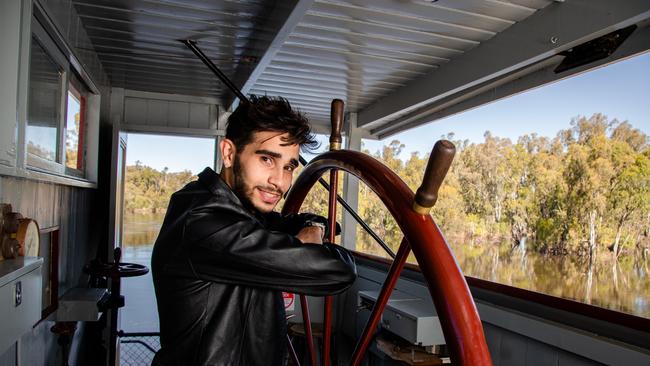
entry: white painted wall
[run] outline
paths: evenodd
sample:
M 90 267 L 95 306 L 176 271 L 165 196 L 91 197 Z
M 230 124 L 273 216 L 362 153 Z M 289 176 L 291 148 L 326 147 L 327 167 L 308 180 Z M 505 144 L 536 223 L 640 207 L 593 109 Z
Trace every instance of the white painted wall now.
M 114 88 L 115 97 L 113 98 L 114 104 L 112 108 L 112 119 L 121 121 L 120 129 L 125 131 L 193 136 L 219 136 L 224 134 L 225 126 L 220 126 L 219 114 L 221 109 L 218 100 L 214 98 L 147 92 L 118 88 Z

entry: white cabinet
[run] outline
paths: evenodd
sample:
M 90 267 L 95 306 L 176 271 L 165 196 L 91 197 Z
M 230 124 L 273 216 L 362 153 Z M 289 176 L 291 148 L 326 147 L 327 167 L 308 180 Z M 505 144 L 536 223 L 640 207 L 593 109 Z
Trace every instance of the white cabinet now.
M 42 299 L 42 281 L 41 268 L 43 262 L 42 258 L 26 257 L 20 257 L 15 259 L 0 261 L 0 355 L 4 352 L 24 334 L 30 330 L 41 319 Z

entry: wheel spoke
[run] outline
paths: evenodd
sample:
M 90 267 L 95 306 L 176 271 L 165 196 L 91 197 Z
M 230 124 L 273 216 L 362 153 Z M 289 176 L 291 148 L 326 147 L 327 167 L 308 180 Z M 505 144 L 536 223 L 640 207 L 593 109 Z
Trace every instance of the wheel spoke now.
M 331 336 L 332 331 L 331 326 L 332 320 L 333 296 L 326 296 L 324 300 L 323 342 L 323 347 L 322 366 L 329 366 L 330 362 Z M 336 234 L 336 199 L 338 188 L 338 170 L 332 169 L 330 172 L 330 185 L 328 211 L 329 235 L 327 239 L 330 243 L 334 243 Z
M 398 279 L 410 252 L 410 247 L 406 238 L 403 238 L 395 258 L 389 270 L 388 274 L 375 303 L 372 309 L 371 314 L 364 328 L 362 335 L 355 348 L 352 359 L 351 365 L 355 366 L 359 365 L 366 350 L 374 334 L 380 318 Z
M 306 296 L 304 294 L 300 294 L 301 307 L 303 318 L 303 324 L 305 332 L 305 336 L 307 344 L 308 352 L 311 362 L 311 366 L 316 366 L 317 362 L 315 348 L 313 338 L 309 308 Z
M 343 124 L 344 102 L 339 99 L 334 99 L 331 104 L 331 120 L 330 151 L 340 150 L 342 140 L 341 133 Z M 328 201 L 328 211 L 329 237 L 326 239 L 331 243 L 335 243 L 336 229 L 336 214 L 338 190 L 338 170 L 333 168 L 330 172 L 330 185 Z M 332 310 L 333 296 L 326 296 L 324 302 L 323 340 L 323 349 L 322 366 L 329 366 L 330 362 Z

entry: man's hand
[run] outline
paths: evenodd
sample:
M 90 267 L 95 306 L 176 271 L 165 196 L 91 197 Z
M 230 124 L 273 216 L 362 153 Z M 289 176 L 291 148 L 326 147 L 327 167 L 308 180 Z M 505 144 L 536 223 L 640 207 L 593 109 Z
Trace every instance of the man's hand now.
M 316 226 L 308 226 L 300 230 L 296 236 L 302 243 L 309 243 L 322 244 L 322 239 L 324 235 L 323 228 Z
M 329 238 L 329 224 L 327 218 L 317 215 L 309 213 L 301 213 L 297 215 L 304 220 L 302 224 L 303 227 L 312 226 L 322 226 L 324 229 L 324 234 L 323 238 Z M 336 235 L 340 234 L 341 230 L 340 224 L 336 223 Z
M 309 213 L 301 213 L 297 214 L 293 213 L 284 215 L 280 215 L 279 213 L 272 212 L 267 215 L 266 219 L 268 225 L 271 230 L 280 231 L 297 236 L 298 234 L 303 228 L 311 226 L 323 226 L 325 229 L 325 234 L 322 238 L 329 238 L 329 227 L 328 220 L 324 217 Z M 336 235 L 339 235 L 341 231 L 341 226 L 336 222 Z

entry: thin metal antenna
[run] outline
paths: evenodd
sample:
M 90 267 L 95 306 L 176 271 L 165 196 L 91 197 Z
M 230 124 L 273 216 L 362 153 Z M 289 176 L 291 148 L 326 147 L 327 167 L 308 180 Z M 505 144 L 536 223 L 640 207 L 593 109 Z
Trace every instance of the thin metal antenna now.
M 245 103 L 249 103 L 248 98 L 239 90 L 235 84 L 231 82 L 228 78 L 196 45 L 196 41 L 187 39 L 188 40 L 179 40 L 184 44 L 217 76 L 237 97 L 240 101 Z

